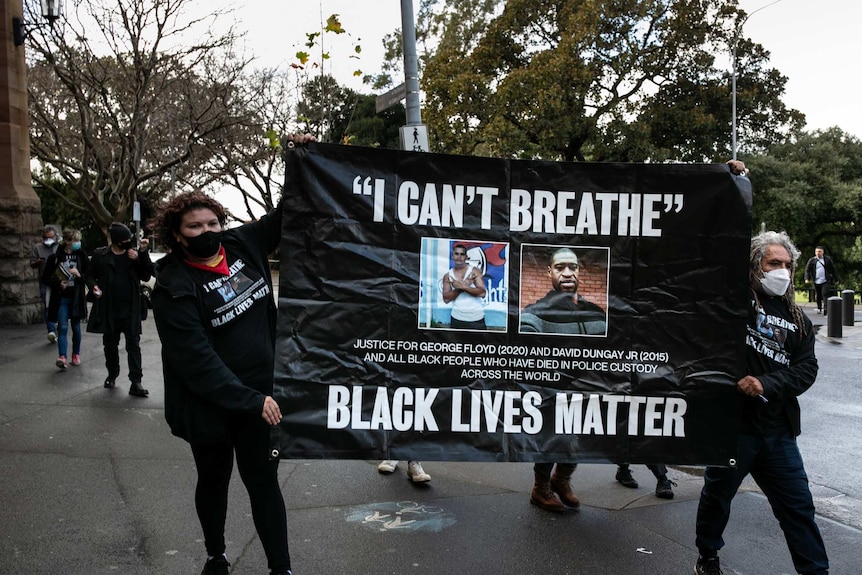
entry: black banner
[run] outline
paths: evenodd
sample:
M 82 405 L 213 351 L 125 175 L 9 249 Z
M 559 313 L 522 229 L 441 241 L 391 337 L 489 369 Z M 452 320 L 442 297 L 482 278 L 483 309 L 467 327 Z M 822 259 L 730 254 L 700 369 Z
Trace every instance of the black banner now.
M 749 181 L 732 176 L 725 165 L 578 164 L 493 159 L 315 144 L 288 152 L 281 257 L 275 394 L 285 418 L 273 434 L 273 454 L 286 458 L 392 459 L 488 461 L 607 461 L 726 464 L 733 454 L 738 423 L 738 397 L 734 386 L 743 369 L 751 214 Z

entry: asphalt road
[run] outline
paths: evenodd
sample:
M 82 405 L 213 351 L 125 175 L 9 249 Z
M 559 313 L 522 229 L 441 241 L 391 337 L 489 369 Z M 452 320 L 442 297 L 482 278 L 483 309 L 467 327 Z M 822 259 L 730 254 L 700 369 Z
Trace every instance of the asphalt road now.
M 814 386 L 799 398 L 802 409 L 802 433 L 798 441 L 803 454 L 819 513 L 862 530 L 862 420 L 862 342 L 855 331 L 862 330 L 862 323 L 857 312 L 856 327 L 844 329 L 848 337 L 832 338 L 825 337 L 826 327 L 820 327 L 816 349 L 819 365 L 818 377 Z M 823 317 L 814 315 L 815 321 L 824 321 Z

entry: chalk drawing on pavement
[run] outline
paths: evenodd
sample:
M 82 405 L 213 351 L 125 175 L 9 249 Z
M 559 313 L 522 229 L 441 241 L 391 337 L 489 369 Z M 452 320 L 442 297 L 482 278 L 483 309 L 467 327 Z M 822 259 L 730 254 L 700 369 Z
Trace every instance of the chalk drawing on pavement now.
M 356 523 L 373 530 L 386 532 L 393 531 L 422 531 L 439 532 L 457 522 L 452 514 L 435 505 L 420 504 L 414 501 L 401 501 L 397 502 L 378 502 L 349 508 L 346 513 L 347 522 Z

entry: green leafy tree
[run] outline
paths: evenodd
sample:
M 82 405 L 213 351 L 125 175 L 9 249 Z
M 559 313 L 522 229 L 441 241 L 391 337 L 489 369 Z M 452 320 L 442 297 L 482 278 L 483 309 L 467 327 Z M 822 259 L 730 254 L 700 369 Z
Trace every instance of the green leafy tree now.
M 333 126 L 335 133 L 343 133 L 342 141 L 352 145 L 393 149 L 400 149 L 400 127 L 406 124 L 406 117 L 405 108 L 401 105 L 393 106 L 377 114 L 376 109 L 376 96 L 359 94 L 356 103 L 352 117 L 343 125 L 337 123 Z
M 415 32 L 420 76 L 426 63 L 442 50 L 441 43 L 455 43 L 455 48 L 462 53 L 475 46 L 475 42 L 481 37 L 492 17 L 502 4 L 501 0 L 461 0 L 457 1 L 435 0 L 419 0 L 415 20 Z M 380 73 L 363 78 L 376 91 L 393 87 L 403 81 L 403 50 L 401 29 L 386 34 L 383 40 L 385 51 Z
M 376 147 L 399 148 L 399 127 L 406 122 L 403 106 L 395 106 L 378 114 L 375 109 L 376 97 L 369 95 L 364 95 L 340 85 L 333 77 L 326 75 L 314 79 L 303 86 L 302 98 L 297 106 L 298 118 L 303 130 L 316 136 L 319 141 Z M 325 100 L 322 94 L 327 94 Z
M 730 157 L 732 101 L 728 88 L 732 83 L 731 74 L 718 68 L 712 56 L 704 52 L 673 78 L 661 83 L 655 95 L 643 101 L 634 122 L 621 122 L 616 118 L 602 133 L 601 143 L 596 155 L 601 160 L 636 161 L 655 161 L 720 162 Z M 804 127 L 804 115 L 786 106 L 781 100 L 787 79 L 776 70 L 768 67 L 769 53 L 761 46 L 741 38 L 738 50 L 740 57 L 737 74 L 737 119 L 740 151 L 752 153 L 763 150 L 776 141 L 781 141 Z M 628 138 L 615 137 L 614 129 L 621 126 L 630 133 Z M 613 147 L 621 141 L 625 144 L 621 149 Z M 632 149 L 641 152 L 631 154 Z
M 331 75 L 321 75 L 313 78 L 302 86 L 302 96 L 297 105 L 297 119 L 301 126 L 302 131 L 313 134 L 319 141 L 330 142 L 342 142 L 345 136 L 345 131 L 353 115 L 359 95 L 354 91 L 340 85 Z
M 753 213 L 755 226 L 787 231 L 806 256 L 812 256 L 815 245 L 823 245 L 835 261 L 843 284 L 857 290 L 862 289 L 862 161 L 862 141 L 835 127 L 827 130 L 810 133 L 800 133 L 792 140 L 770 146 L 768 154 L 742 158 L 750 168 L 754 192 Z M 800 271 L 797 283 L 802 284 Z
M 357 102 L 358 94 L 338 84 L 331 74 L 332 53 L 330 47 L 330 40 L 336 37 L 345 36 L 349 39 L 350 48 L 346 57 L 340 54 L 336 57 L 357 63 L 352 76 L 359 77 L 362 73 L 358 66 L 362 48 L 359 39 L 352 36 L 342 24 L 338 14 L 332 14 L 321 25 L 320 29 L 306 34 L 305 44 L 295 55 L 295 60 L 290 66 L 297 71 L 297 82 L 300 99 L 297 109 L 298 121 L 304 131 L 315 135 L 320 141 L 339 141 L 345 134 L 336 134 L 332 125 L 344 118 L 351 118 Z
M 43 222 L 56 225 L 62 230 L 70 228 L 79 229 L 82 233 L 82 241 L 85 248 L 89 253 L 93 248 L 105 245 L 105 238 L 101 230 L 94 225 L 88 214 L 70 208 L 53 193 L 44 188 L 38 186 L 34 188 L 41 201 L 41 212 Z M 65 189 L 64 197 L 76 198 L 74 190 Z M 61 182 L 53 182 L 54 189 L 64 189 L 65 185 Z
M 730 91 L 729 74 L 716 65 L 714 53 L 728 53 L 739 19 L 744 16 L 734 0 L 516 0 L 495 3 L 469 2 L 476 9 L 468 19 L 455 8 L 463 4 L 450 0 L 434 14 L 444 21 L 435 53 L 423 60 L 422 85 L 426 95 L 424 114 L 436 150 L 454 153 L 567 160 L 709 160 L 729 157 Z M 751 150 L 785 136 L 803 120 L 800 114 L 784 107 L 780 99 L 786 79 L 776 71 L 765 68 L 767 52 L 743 38 L 738 45 L 744 76 L 740 76 L 739 117 Z

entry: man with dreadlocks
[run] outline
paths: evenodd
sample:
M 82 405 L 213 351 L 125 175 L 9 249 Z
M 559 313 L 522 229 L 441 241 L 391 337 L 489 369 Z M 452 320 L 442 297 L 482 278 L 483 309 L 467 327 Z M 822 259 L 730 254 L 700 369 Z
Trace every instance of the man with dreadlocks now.
M 750 473 L 767 498 L 784 534 L 796 571 L 801 574 L 828 574 L 828 560 L 822 537 L 814 519 L 815 509 L 801 455 L 795 439 L 801 431 L 798 397 L 814 383 L 818 370 L 814 349 L 815 342 L 812 324 L 795 302 L 791 279 L 800 253 L 786 234 L 769 231 L 752 238 L 750 254 L 750 279 L 751 301 L 746 340 L 746 375 L 737 382 L 737 389 L 743 395 L 742 428 L 739 436 L 735 468 L 706 467 L 696 520 L 696 545 L 700 554 L 694 570 L 696 575 L 722 575 L 717 552 L 725 545 L 722 536 L 729 519 L 731 502 L 744 478 Z

